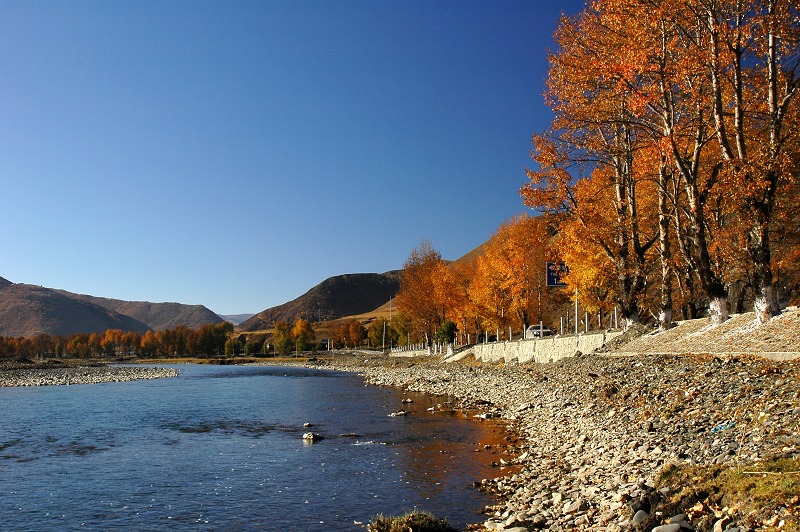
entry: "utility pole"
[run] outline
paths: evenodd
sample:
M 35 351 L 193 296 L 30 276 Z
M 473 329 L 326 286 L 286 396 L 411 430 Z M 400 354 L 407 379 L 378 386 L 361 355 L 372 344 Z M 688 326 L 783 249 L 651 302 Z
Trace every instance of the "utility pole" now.
M 574 326 L 575 334 L 577 337 L 578 333 L 578 324 L 579 320 L 578 315 L 578 290 L 576 286 L 575 295 L 575 300 L 574 307 L 575 305 L 574 314 L 574 322 L 575 320 Z
M 540 322 L 542 321 L 541 308 L 541 272 L 537 270 L 537 289 L 538 301 L 537 314 L 537 318 Z

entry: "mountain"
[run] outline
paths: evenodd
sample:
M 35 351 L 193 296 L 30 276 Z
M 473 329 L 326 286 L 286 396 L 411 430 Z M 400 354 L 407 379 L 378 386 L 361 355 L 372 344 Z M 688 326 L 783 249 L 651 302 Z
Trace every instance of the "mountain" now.
M 109 329 L 118 329 L 135 332 L 173 328 L 180 325 L 196 328 L 205 323 L 221 323 L 222 319 L 202 305 L 186 305 L 174 303 L 131 302 L 72 293 L 67 291 L 20 283 L 13 283 L 0 277 L 0 336 L 23 336 L 28 337 L 44 333 L 64 336 L 76 333 L 99 333 Z
M 143 332 L 148 331 L 148 326 L 130 317 L 109 310 L 89 302 L 81 301 L 54 290 L 38 286 L 23 284 L 5 283 L 0 285 L 0 336 L 29 337 L 44 333 L 64 336 L 79 332 L 86 333 L 100 333 L 108 329 L 120 329 L 128 331 Z
M 128 301 L 78 294 L 58 290 L 71 298 L 97 305 L 110 311 L 125 315 L 143 323 L 151 329 L 156 330 L 170 329 L 182 325 L 192 328 L 196 328 L 207 323 L 220 323 L 224 320 L 203 305 L 190 305 L 175 303 L 155 303 L 140 301 Z
M 399 291 L 401 271 L 391 271 L 382 274 L 370 273 L 349 274 L 330 277 L 299 297 L 287 303 L 264 310 L 239 325 L 236 329 L 245 332 L 256 331 L 272 327 L 278 321 L 292 322 L 301 316 L 313 322 L 319 322 L 372 311 L 385 303 Z
M 246 314 L 225 315 L 219 314 L 220 317 L 229 322 L 235 325 L 239 325 L 241 323 L 245 321 L 253 316 L 253 314 L 248 313 Z

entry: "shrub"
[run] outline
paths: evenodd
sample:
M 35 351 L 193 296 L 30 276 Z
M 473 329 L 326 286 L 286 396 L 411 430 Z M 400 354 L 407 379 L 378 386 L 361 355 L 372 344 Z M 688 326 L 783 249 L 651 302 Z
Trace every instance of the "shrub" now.
M 371 532 L 456 532 L 457 531 L 444 520 L 439 519 L 428 513 L 415 510 L 405 515 L 396 517 L 377 516 L 370 524 L 368 529 Z

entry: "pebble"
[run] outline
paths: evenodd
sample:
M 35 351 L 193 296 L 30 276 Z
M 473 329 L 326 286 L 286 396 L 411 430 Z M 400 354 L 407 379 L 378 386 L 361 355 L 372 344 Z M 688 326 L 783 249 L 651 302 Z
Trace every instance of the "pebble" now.
M 652 532 L 677 532 L 681 530 L 681 525 L 677 523 L 671 523 L 673 524 L 668 524 L 655 527 L 652 530 Z
M 86 366 L 84 367 L 36 368 L 30 368 L 7 370 L 0 371 L 0 387 L 63 385 L 92 384 L 111 382 L 123 382 L 136 380 L 178 377 L 178 370 L 171 368 L 163 368 L 136 366 Z

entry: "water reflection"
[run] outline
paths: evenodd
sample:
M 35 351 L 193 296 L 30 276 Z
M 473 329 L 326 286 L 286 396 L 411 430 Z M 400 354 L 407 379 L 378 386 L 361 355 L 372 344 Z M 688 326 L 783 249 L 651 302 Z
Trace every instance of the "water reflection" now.
M 474 483 L 486 478 L 497 476 L 500 472 L 491 465 L 498 460 L 500 455 L 493 454 L 505 446 L 505 426 L 502 421 L 478 419 L 474 417 L 475 413 L 454 409 L 454 400 L 417 393 L 405 392 L 402 397 L 412 399 L 414 403 L 404 403 L 409 416 L 405 418 L 397 418 L 397 423 L 404 423 L 403 432 L 406 436 L 405 449 L 399 456 L 402 461 L 403 481 L 427 500 L 436 499 L 450 499 L 445 490 L 474 490 Z M 475 467 L 465 470 L 462 466 L 465 461 L 473 462 Z M 460 420 L 458 425 L 453 425 L 453 420 Z M 464 430 L 464 425 L 468 426 L 470 430 Z M 475 508 L 476 513 L 483 508 Z

